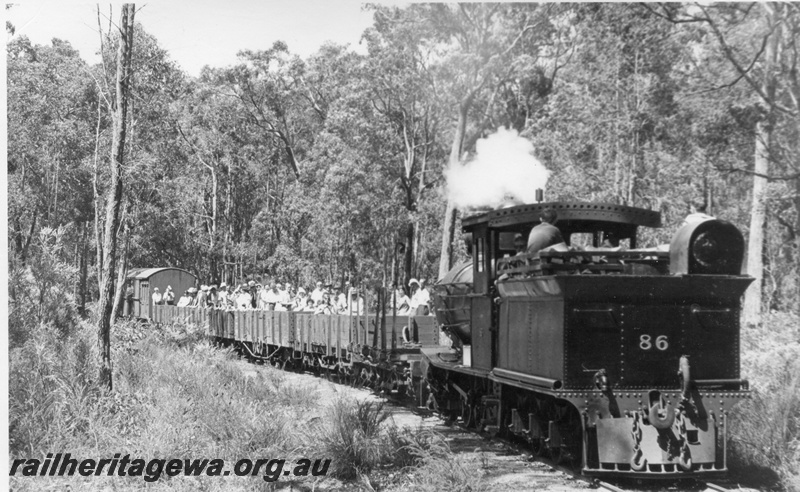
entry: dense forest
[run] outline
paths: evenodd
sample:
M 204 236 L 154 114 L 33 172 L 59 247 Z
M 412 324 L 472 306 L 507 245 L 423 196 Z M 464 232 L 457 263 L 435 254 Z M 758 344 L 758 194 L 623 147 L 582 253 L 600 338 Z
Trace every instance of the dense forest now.
M 795 4 L 589 4 L 416 4 L 403 8 L 373 5 L 374 24 L 362 35 L 367 54 L 329 43 L 307 58 L 296 56 L 286 44 L 243 47 L 236 66 L 204 68 L 198 78 L 183 73 L 147 29 L 146 15 L 135 25 L 120 226 L 117 230 L 119 276 L 132 267 L 171 266 L 186 268 L 210 283 L 273 276 L 302 285 L 353 278 L 360 282 L 389 285 L 396 264 L 403 285 L 412 277 L 435 279 L 462 253 L 458 223 L 463 208 L 449 196 L 446 175 L 471 160 L 478 146 L 500 130 L 531 145 L 536 159 L 549 171 L 545 199 L 606 201 L 660 210 L 666 226 L 646 241 L 667 242 L 691 206 L 704 205 L 708 213 L 737 224 L 749 239 L 748 272 L 756 278 L 754 316 L 764 310 L 797 311 L 800 303 L 800 154 L 799 6 Z M 34 45 L 8 23 L 8 224 L 12 333 L 15 318 L 58 319 L 97 300 L 106 190 L 110 185 L 116 37 L 108 25 L 97 42 L 104 62 L 88 66 L 66 40 L 53 39 L 51 45 Z M 496 172 L 512 183 L 520 176 L 499 164 Z M 43 302 L 48 299 L 75 299 L 71 305 Z
M 284 375 L 246 377 L 233 350 L 214 346 L 200 327 L 187 323 L 166 326 L 114 319 L 126 272 L 131 268 L 173 266 L 188 269 L 207 283 L 274 279 L 308 287 L 318 280 L 339 284 L 346 279 L 371 288 L 413 278 L 434 281 L 465 255 L 459 225 L 470 208 L 533 200 L 541 187 L 546 201 L 573 200 L 626 204 L 660 211 L 664 228 L 645 232 L 640 245 L 667 243 L 690 211 L 698 208 L 740 227 L 748 243 L 746 271 L 756 278 L 746 296 L 740 346 L 742 375 L 751 381 L 752 396 L 732 409 L 729 433 L 732 481 L 767 490 L 800 490 L 800 149 L 800 3 L 658 4 L 592 3 L 368 5 L 374 19 L 357 48 L 326 43 L 309 57 L 298 57 L 286 43 L 243 47 L 234 66 L 204 68 L 197 78 L 184 73 L 148 29 L 147 13 L 128 3 L 108 17 L 98 12 L 97 64 L 88 64 L 66 39 L 36 46 L 7 22 L 9 369 L 9 446 L 13 458 L 44 456 L 59 449 L 94 457 L 123 452 L 148 456 L 218 456 L 226 459 L 323 453 L 346 465 L 333 475 L 351 479 L 376 468 L 393 474 L 403 490 L 483 490 L 480 467 L 466 466 L 429 435 L 387 431 L 356 434 L 347 417 L 383 414 L 343 401 L 326 414 L 317 394 L 284 382 Z M 154 490 L 263 490 L 264 484 L 211 477 L 197 481 L 159 480 Z M 104 488 L 140 490 L 142 482 L 106 476 Z M 87 488 L 82 476 L 57 481 L 61 488 Z M 14 488 L 34 487 L 33 477 L 11 478 Z M 52 477 L 40 477 L 40 486 L 53 488 Z

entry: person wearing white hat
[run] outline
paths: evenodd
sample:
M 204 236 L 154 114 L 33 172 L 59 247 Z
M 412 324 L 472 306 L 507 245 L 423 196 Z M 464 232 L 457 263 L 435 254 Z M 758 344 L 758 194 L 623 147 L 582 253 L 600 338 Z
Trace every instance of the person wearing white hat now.
M 429 312 L 428 303 L 430 300 L 430 296 L 427 290 L 423 289 L 419 281 L 412 278 L 409 282 L 409 286 L 411 290 L 411 298 L 409 303 L 410 313 L 408 314 L 417 315 L 427 315 Z
M 185 307 L 191 304 L 192 302 L 192 289 L 194 289 L 194 287 L 193 287 L 184 292 L 180 299 L 178 299 L 178 307 Z
M 418 305 L 414 302 L 416 293 L 419 289 L 420 285 L 418 279 L 413 278 L 408 282 L 410 299 L 409 306 L 412 315 L 415 312 Z
M 217 307 L 223 309 L 228 308 L 228 293 L 227 286 L 226 282 L 221 282 L 218 293 L 217 298 Z
M 314 301 L 315 305 L 323 300 L 324 291 L 322 282 L 319 280 L 316 284 L 316 288 L 311 292 L 310 298 Z
M 309 299 L 305 289 L 302 287 L 298 287 L 297 294 L 293 304 L 293 311 L 299 311 L 304 310 L 306 306 Z
M 417 315 L 430 315 L 430 302 L 431 300 L 429 291 L 425 288 L 426 281 L 422 278 L 419 284 L 419 288 L 415 294 L 417 307 L 415 313 Z
M 163 295 L 163 303 L 167 305 L 174 305 L 174 302 L 175 296 L 171 286 L 168 285 Z
M 197 295 L 192 305 L 194 307 L 206 307 L 207 302 L 207 298 L 208 286 L 202 284 L 200 290 Z
M 244 284 L 239 287 L 239 292 L 235 299 L 236 308 L 242 310 L 252 309 L 252 300 L 253 298 L 246 284 Z
M 276 310 L 281 310 L 286 311 L 291 310 L 291 306 L 292 302 L 290 290 L 291 288 L 291 284 L 286 282 L 285 287 L 278 283 L 278 300 L 276 306 Z
M 359 288 L 352 288 L 350 291 L 350 297 L 347 305 L 345 314 L 356 315 L 364 315 L 364 300 L 360 293 Z
M 152 300 L 154 305 L 158 305 L 162 304 L 163 300 L 163 298 L 158 287 L 155 287 L 152 296 Z
M 347 308 L 348 304 L 348 297 L 342 290 L 342 289 L 337 287 L 334 294 L 332 298 L 332 302 L 336 313 L 346 313 Z

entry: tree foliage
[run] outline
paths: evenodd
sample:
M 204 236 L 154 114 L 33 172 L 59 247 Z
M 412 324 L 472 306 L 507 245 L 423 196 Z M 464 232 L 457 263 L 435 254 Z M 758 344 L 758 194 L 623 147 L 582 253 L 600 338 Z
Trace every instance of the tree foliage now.
M 404 8 L 373 5 L 374 23 L 364 34 L 365 54 L 331 43 L 305 58 L 294 55 L 285 43 L 245 47 L 233 67 L 206 67 L 197 78 L 184 75 L 148 31 L 146 17 L 137 25 L 132 62 L 136 76 L 129 119 L 130 137 L 123 174 L 126 199 L 122 209 L 121 252 L 130 267 L 178 265 L 200 275 L 206 283 L 269 277 L 306 285 L 318 280 L 338 283 L 348 278 L 379 283 L 437 276 L 442 252 L 459 243 L 447 234 L 455 216 L 448 206 L 443 172 L 475 151 L 476 141 L 502 127 L 512 128 L 534 143 L 537 157 L 551 172 L 547 198 L 609 201 L 660 210 L 668 227 L 647 236 L 645 242 L 667 242 L 691 204 L 705 204 L 709 212 L 747 230 L 752 206 L 753 163 L 759 122 L 769 121 L 771 133 L 765 222 L 763 300 L 768 308 L 797 310 L 799 219 L 797 49 L 800 12 L 791 4 L 462 4 L 414 4 Z M 110 90 L 114 76 L 115 39 L 103 39 L 104 63 L 89 67 L 64 40 L 37 47 L 10 29 L 7 49 L 9 126 L 9 259 L 21 272 L 32 258 L 42 262 L 41 230 L 63 230 L 57 255 L 78 272 L 69 279 L 76 284 L 97 266 L 94 216 L 106 203 L 93 200 L 95 181 L 100 192 L 109 184 L 106 162 L 111 143 Z M 771 98 L 764 91 L 766 40 L 778 39 Z M 70 290 L 96 295 L 96 280 Z

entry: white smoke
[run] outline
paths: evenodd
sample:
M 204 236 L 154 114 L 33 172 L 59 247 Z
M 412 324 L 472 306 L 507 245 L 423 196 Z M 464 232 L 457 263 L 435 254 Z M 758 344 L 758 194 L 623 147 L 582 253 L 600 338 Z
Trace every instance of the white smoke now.
M 449 168 L 446 173 L 448 195 L 456 207 L 465 208 L 491 207 L 496 208 L 509 202 L 524 203 L 535 203 L 537 189 L 544 190 L 550 173 L 533 155 L 533 146 L 530 141 L 519 136 L 517 130 L 501 128 L 495 133 L 476 142 L 476 154 L 464 164 Z

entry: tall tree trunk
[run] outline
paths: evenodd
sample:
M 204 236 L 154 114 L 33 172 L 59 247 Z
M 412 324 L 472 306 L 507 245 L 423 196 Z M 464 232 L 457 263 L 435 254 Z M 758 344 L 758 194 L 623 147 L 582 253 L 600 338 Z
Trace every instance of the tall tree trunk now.
M 23 247 L 20 256 L 20 260 L 22 267 L 26 266 L 27 256 L 32 238 L 36 229 L 36 225 L 38 216 L 38 210 L 35 210 L 27 236 Z
M 764 231 L 766 216 L 766 200 L 769 169 L 771 136 L 775 115 L 771 105 L 775 98 L 776 82 L 773 67 L 777 61 L 779 44 L 782 33 L 781 25 L 776 23 L 775 6 L 770 7 L 765 5 L 769 26 L 776 26 L 767 43 L 764 60 L 762 88 L 765 107 L 769 108 L 767 115 L 756 124 L 756 133 L 752 203 L 747 255 L 747 273 L 756 279 L 745 292 L 743 310 L 743 319 L 746 324 L 756 325 L 759 321 L 762 305 L 763 255 Z
M 103 255 L 102 246 L 102 236 L 101 199 L 98 186 L 99 176 L 99 161 L 100 135 L 102 116 L 102 111 L 101 94 L 98 94 L 98 110 L 95 140 L 94 168 L 93 179 L 94 209 L 95 253 L 96 251 L 96 271 L 98 286 L 102 281 L 101 276 Z M 99 18 L 99 10 L 98 12 L 98 20 Z
M 769 158 L 768 153 L 770 132 L 765 121 L 760 121 L 756 128 L 755 163 L 755 174 L 753 180 L 752 204 L 747 254 L 747 273 L 756 279 L 745 292 L 743 311 L 745 324 L 757 324 L 761 313 L 763 270 L 763 253 L 764 229 L 766 214 L 765 202 L 767 189 L 767 174 L 769 170 Z
M 795 180 L 795 197 L 794 202 L 796 215 L 795 224 L 795 237 L 794 256 L 793 258 L 796 270 L 795 275 L 796 288 L 795 295 L 794 308 L 796 313 L 800 315 L 800 178 Z
M 445 276 L 452 266 L 453 241 L 455 236 L 455 227 L 457 210 L 452 201 L 448 196 L 443 223 L 443 230 L 440 261 L 439 267 L 438 278 L 440 279 Z M 457 124 L 448 161 L 448 167 L 453 168 L 460 165 L 462 146 L 465 137 L 468 111 L 472 103 L 473 93 L 460 105 Z
M 83 222 L 81 242 L 81 258 L 79 274 L 80 277 L 79 282 L 78 311 L 82 318 L 86 313 L 86 295 L 88 268 L 88 233 L 89 225 L 87 222 Z
M 124 291 L 124 286 L 126 278 L 128 265 L 128 251 L 130 236 L 130 229 L 126 224 L 124 228 L 125 230 L 123 234 L 123 245 L 122 252 L 119 259 L 121 260 L 117 274 L 116 285 L 114 293 L 114 300 L 111 318 L 113 323 L 120 315 L 119 310 L 122 304 Z
M 97 341 L 100 354 L 100 361 L 99 382 L 110 390 L 112 387 L 112 375 L 110 341 L 111 316 L 113 307 L 114 281 L 117 240 L 116 234 L 120 224 L 120 212 L 123 196 L 122 177 L 126 131 L 128 99 L 132 75 L 131 70 L 135 8 L 135 4 L 123 4 L 119 27 L 120 38 L 117 56 L 116 89 L 116 98 L 113 116 L 114 128 L 111 150 L 110 175 L 110 183 L 107 191 L 103 249 L 103 259 L 100 284 L 99 315 L 97 331 Z
M 222 258 L 222 264 L 223 276 L 220 280 L 232 284 L 234 276 L 229 275 L 227 266 L 228 264 L 228 246 L 232 240 L 233 236 L 232 204 L 232 187 L 234 158 L 233 155 L 226 169 L 227 173 L 224 216 L 225 232 L 223 239 Z
M 413 259 L 413 255 L 415 247 L 414 241 L 415 235 L 415 230 L 413 220 L 410 218 L 407 224 L 405 234 L 405 244 L 404 267 L 404 274 L 403 283 L 407 284 L 413 276 L 412 271 Z

